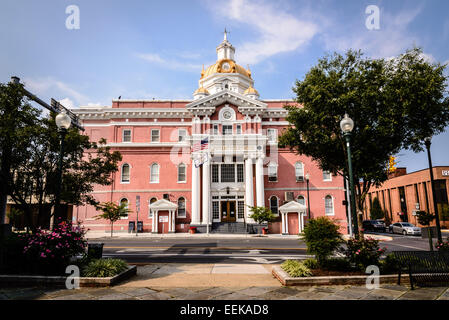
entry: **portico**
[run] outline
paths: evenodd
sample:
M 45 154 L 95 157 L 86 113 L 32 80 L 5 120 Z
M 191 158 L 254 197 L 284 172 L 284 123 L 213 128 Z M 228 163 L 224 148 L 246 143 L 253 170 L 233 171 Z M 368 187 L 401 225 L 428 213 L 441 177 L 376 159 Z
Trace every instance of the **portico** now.
M 281 234 L 285 235 L 292 234 L 296 234 L 301 233 L 304 229 L 304 215 L 306 215 L 307 210 L 306 206 L 296 201 L 291 201 L 279 207 L 279 211 L 281 215 Z M 298 218 L 297 225 L 298 229 L 296 233 L 296 226 L 293 226 L 295 230 L 289 229 L 289 222 L 288 215 L 290 214 L 297 214 Z
M 151 218 L 152 216 L 152 233 L 175 233 L 175 216 L 178 205 L 169 201 L 164 199 L 161 199 L 149 205 L 150 213 Z M 167 216 L 159 213 L 161 212 L 168 212 L 168 213 L 168 218 L 162 218 Z M 168 223 L 168 230 L 164 228 Z M 159 228 L 160 225 L 163 228 Z

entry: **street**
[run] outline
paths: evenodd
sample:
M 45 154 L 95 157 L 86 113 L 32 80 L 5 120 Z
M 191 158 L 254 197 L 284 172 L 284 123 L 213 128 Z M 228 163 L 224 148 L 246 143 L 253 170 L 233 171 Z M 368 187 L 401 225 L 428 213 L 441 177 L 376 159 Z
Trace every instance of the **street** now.
M 304 242 L 294 238 L 282 239 L 261 237 L 243 238 L 194 239 L 188 238 L 107 238 L 95 239 L 95 242 L 104 242 L 103 256 L 110 258 L 121 258 L 131 263 L 143 264 L 148 263 L 221 263 L 244 264 L 277 264 L 289 259 L 303 259 L 307 258 L 306 246 Z M 387 247 L 387 253 L 392 251 L 429 250 L 428 240 L 417 236 L 407 236 L 392 234 L 377 234 L 390 237 L 393 241 L 380 241 L 380 247 Z

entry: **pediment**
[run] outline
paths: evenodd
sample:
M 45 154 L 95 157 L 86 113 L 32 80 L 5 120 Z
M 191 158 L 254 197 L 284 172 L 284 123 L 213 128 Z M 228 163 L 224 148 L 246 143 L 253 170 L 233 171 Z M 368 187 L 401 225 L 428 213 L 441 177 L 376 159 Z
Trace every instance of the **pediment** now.
M 220 105 L 227 102 L 234 105 L 238 107 L 239 112 L 243 114 L 254 115 L 263 113 L 267 107 L 267 104 L 259 100 L 252 99 L 245 96 L 239 93 L 228 90 L 224 90 L 194 101 L 186 105 L 187 110 L 188 110 L 195 115 L 207 115 L 209 116 L 215 112 L 215 108 Z
M 149 205 L 150 209 L 157 210 L 173 210 L 178 208 L 178 205 L 169 201 L 165 199 L 161 199 Z
M 305 212 L 307 208 L 306 206 L 296 201 L 291 201 L 279 207 L 279 211 L 284 212 Z

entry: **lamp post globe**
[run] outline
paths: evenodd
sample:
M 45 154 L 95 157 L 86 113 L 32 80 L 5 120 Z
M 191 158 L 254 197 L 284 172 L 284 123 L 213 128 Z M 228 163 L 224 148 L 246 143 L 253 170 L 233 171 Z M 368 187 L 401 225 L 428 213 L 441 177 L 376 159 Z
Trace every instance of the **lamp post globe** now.
M 55 119 L 56 124 L 59 130 L 66 130 L 70 128 L 71 123 L 71 119 L 67 114 L 65 111 L 63 111 L 57 115 Z
M 348 169 L 350 189 L 350 194 L 351 212 L 353 227 L 353 234 L 358 238 L 358 221 L 356 211 L 355 202 L 355 191 L 353 173 L 352 166 L 352 162 L 350 142 L 351 134 L 354 128 L 354 121 L 349 117 L 347 113 L 345 113 L 344 118 L 340 122 L 340 127 L 343 133 L 344 137 L 346 141 L 347 152 L 348 162 Z

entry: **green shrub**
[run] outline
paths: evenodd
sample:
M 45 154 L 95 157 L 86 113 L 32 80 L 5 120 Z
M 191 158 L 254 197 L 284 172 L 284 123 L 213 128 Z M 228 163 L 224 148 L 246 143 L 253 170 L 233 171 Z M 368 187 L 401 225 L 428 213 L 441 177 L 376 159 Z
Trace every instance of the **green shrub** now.
M 304 259 L 303 264 L 310 269 L 318 269 L 319 267 L 318 261 L 316 259 L 312 258 L 309 258 L 305 260 Z
M 123 260 L 119 259 L 97 259 L 91 261 L 85 268 L 83 271 L 85 277 L 111 277 L 116 275 L 126 270 L 128 267 L 127 263 Z
M 339 231 L 339 226 L 331 220 L 326 217 L 320 217 L 315 219 L 311 219 L 304 229 L 303 235 L 307 248 L 308 253 L 315 255 L 317 260 L 320 265 L 325 260 L 332 255 L 342 242 L 341 235 Z
M 375 239 L 369 238 L 362 238 L 360 239 L 351 239 L 347 241 L 347 248 L 343 251 L 350 262 L 355 264 L 360 270 L 365 271 L 366 267 L 370 265 L 378 265 L 380 257 L 386 250 L 384 247 L 383 249 L 379 248 L 379 241 Z
M 392 254 L 388 254 L 385 259 L 379 261 L 379 264 L 380 270 L 382 274 L 386 274 L 395 273 L 399 271 L 400 264 L 398 259 Z
M 286 260 L 281 266 L 281 268 L 285 271 L 292 277 L 305 277 L 312 276 L 312 274 L 311 270 L 302 263 L 296 260 Z
M 345 258 L 328 258 L 322 262 L 322 268 L 326 270 L 339 271 L 348 271 L 352 269 L 351 267 L 351 263 Z

